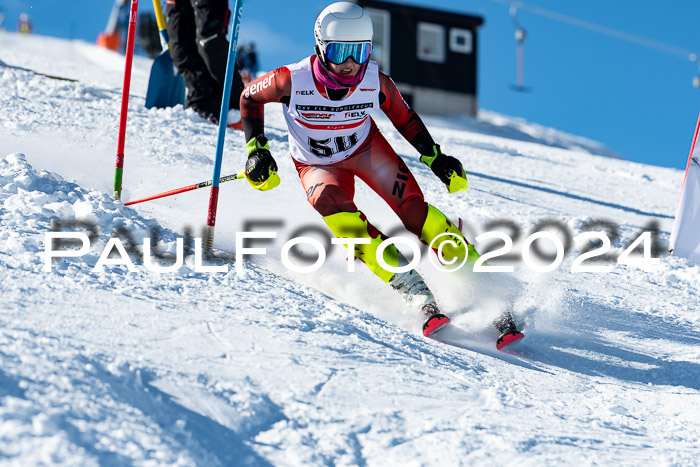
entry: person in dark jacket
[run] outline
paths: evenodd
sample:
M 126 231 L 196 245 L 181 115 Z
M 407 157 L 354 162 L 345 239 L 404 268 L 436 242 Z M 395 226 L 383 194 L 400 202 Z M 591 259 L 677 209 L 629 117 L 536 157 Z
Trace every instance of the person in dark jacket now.
M 167 0 L 165 14 L 171 49 L 171 56 L 174 64 L 183 77 L 187 89 L 186 106 L 205 118 L 217 124 L 220 113 L 227 63 L 229 44 L 226 35 L 231 14 L 227 0 Z M 240 75 L 237 70 L 234 74 L 230 99 L 228 120 L 229 126 L 240 127 L 239 99 L 244 86 Z

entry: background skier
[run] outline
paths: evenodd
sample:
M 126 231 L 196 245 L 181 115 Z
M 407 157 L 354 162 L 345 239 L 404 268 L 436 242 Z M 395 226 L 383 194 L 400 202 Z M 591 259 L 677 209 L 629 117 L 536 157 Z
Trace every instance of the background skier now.
M 186 107 L 191 108 L 201 116 L 218 124 L 224 85 L 229 43 L 226 37 L 230 13 L 227 0 L 167 0 L 165 12 L 168 32 L 170 39 L 172 61 L 184 79 L 187 88 Z M 237 127 L 239 99 L 244 85 L 237 71 L 234 75 L 229 108 L 236 112 L 229 112 L 228 121 L 231 126 Z

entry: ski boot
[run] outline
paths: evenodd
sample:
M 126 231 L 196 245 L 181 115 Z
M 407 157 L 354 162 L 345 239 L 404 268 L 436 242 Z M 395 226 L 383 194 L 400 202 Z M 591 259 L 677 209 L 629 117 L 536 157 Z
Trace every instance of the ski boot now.
M 389 281 L 389 285 L 400 293 L 405 304 L 411 308 L 418 309 L 425 315 L 426 319 L 423 326 L 423 333 L 426 337 L 436 332 L 450 321 L 448 317 L 440 313 L 435 300 L 431 292 L 421 277 L 414 269 L 407 272 L 394 274 Z
M 514 321 L 512 314 L 508 311 L 495 320 L 493 324 L 500 334 L 496 342 L 497 349 L 499 350 L 511 343 L 524 337 L 524 336 L 518 329 Z

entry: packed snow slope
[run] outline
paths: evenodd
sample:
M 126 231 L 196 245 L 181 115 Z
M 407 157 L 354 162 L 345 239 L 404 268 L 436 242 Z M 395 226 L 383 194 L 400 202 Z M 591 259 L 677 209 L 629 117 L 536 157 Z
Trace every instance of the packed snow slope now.
M 169 274 L 148 271 L 142 241 L 154 232 L 160 256 L 172 256 L 186 231 L 198 238 L 206 218 L 208 188 L 128 207 L 112 199 L 112 188 L 124 58 L 90 44 L 0 33 L 0 58 L 5 64 L 79 80 L 70 82 L 0 65 L 0 385 L 0 462 L 12 465 L 59 464 L 82 465 L 560 465 L 572 461 L 584 465 L 693 465 L 698 461 L 700 432 L 700 268 L 664 253 L 683 177 L 680 171 L 623 161 L 600 144 L 485 111 L 478 117 L 424 118 L 443 150 L 461 159 L 469 173 L 470 190 L 451 196 L 384 117 L 377 123 L 417 178 L 428 201 L 455 219 L 462 217 L 469 238 L 497 229 L 513 236 L 515 273 L 448 273 L 436 271 L 425 258 L 419 267 L 455 325 L 432 340 L 421 337 L 420 319 L 360 264 L 350 273 L 341 248 L 333 248 L 325 265 L 315 273 L 292 273 L 279 260 L 283 244 L 300 230 L 323 241 L 324 224 L 306 201 L 289 156 L 281 106 L 267 105 L 266 128 L 283 183 L 273 191 L 259 193 L 240 180 L 221 185 L 215 241 L 217 260 L 228 272 L 196 272 L 191 254 Z M 126 143 L 123 200 L 128 201 L 211 178 L 217 128 L 185 109 L 146 110 L 143 106 L 150 61 L 137 57 L 134 65 Z M 543 274 L 517 259 L 529 234 L 543 230 L 565 240 L 586 230 L 602 231 L 612 238 L 612 248 L 603 262 L 585 261 L 584 266 L 610 266 L 607 272 L 571 272 L 584 243 L 575 241 L 559 266 Z M 82 256 L 55 260 L 45 273 L 46 234 L 54 229 L 84 232 L 92 238 L 92 248 Z M 488 321 L 510 304 L 527 337 L 506 352 L 496 352 Z M 651 229 L 661 264 L 645 268 L 614 261 L 644 230 Z M 267 247 L 267 255 L 250 257 L 239 273 L 232 258 L 240 231 L 273 231 L 278 237 L 255 245 Z M 358 181 L 357 204 L 384 232 L 398 233 L 398 219 Z M 242 133 L 227 133 L 222 174 L 236 173 L 245 163 Z M 108 265 L 98 272 L 101 252 L 113 234 L 120 238 L 134 267 Z M 553 253 L 551 240 L 535 243 Z

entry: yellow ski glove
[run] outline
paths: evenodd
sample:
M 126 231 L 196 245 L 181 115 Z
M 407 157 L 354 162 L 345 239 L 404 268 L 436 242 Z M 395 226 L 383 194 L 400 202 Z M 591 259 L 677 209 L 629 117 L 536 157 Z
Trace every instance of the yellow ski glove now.
M 256 189 L 263 191 L 272 189 L 279 185 L 280 179 L 277 173 L 277 165 L 269 150 L 269 141 L 262 135 L 250 139 L 247 144 L 248 157 L 245 168 L 246 178 L 251 186 Z
M 466 174 L 460 161 L 454 157 L 441 154 L 440 146 L 436 144 L 432 147 L 433 155 L 421 155 L 420 160 L 431 168 L 433 172 L 447 187 L 449 193 L 453 193 L 467 190 L 469 186 Z

